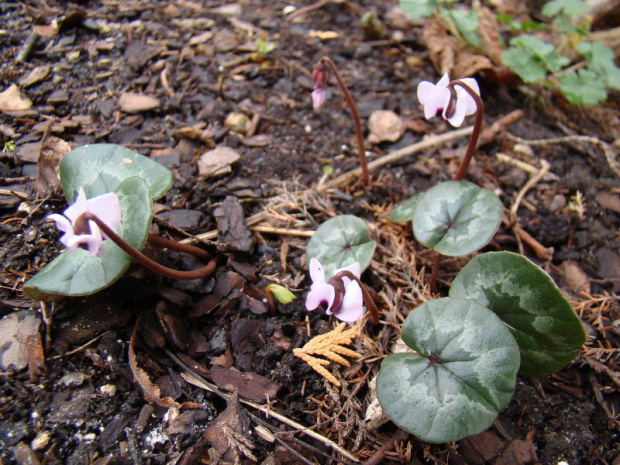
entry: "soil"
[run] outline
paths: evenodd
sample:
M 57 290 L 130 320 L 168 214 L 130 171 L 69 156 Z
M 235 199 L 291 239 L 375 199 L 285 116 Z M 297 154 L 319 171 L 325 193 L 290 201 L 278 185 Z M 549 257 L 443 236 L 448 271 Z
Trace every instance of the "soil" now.
M 364 189 L 355 175 L 327 190 L 324 183 L 358 167 L 355 136 L 346 104 L 332 77 L 328 99 L 320 111 L 311 110 L 312 68 L 321 56 L 331 56 L 356 99 L 364 127 L 375 110 L 393 110 L 409 128 L 395 142 L 365 143 L 370 162 L 422 140 L 428 135 L 453 131 L 445 122 L 424 120 L 415 92 L 420 80 L 438 80 L 422 37 L 422 24 L 404 20 L 395 11 L 396 2 L 329 2 L 292 21 L 283 13 L 288 6 L 306 7 L 301 1 L 246 2 L 176 1 L 4 2 L 1 6 L 0 89 L 19 83 L 33 108 L 0 114 L 0 136 L 7 149 L 0 159 L 1 189 L 0 259 L 2 263 L 0 305 L 4 335 L 1 361 L 20 360 L 0 373 L 0 464 L 63 464 L 324 463 L 611 464 L 620 461 L 619 429 L 620 379 L 618 319 L 620 192 L 617 153 L 620 131 L 617 92 L 606 103 L 590 108 L 574 108 L 549 89 L 511 87 L 480 74 L 486 127 L 518 109 L 525 115 L 490 135 L 478 149 L 466 179 L 497 191 L 508 212 L 531 174 L 500 156 L 529 163 L 536 171 L 549 162 L 549 173 L 527 190 L 514 219 L 503 224 L 487 249 L 521 252 L 546 269 L 566 293 L 590 334 L 581 355 L 561 371 L 545 379 L 520 378 L 512 401 L 487 432 L 451 444 L 430 444 L 402 432 L 390 422 L 377 426 L 364 419 L 373 395 L 368 385 L 399 335 L 400 324 L 414 306 L 433 297 L 428 286 L 434 255 L 414 241 L 409 225 L 390 222 L 389 213 L 399 202 L 453 176 L 469 140 L 459 136 L 373 170 L 371 187 Z M 46 217 L 67 207 L 59 189 L 36 175 L 44 170 L 39 146 L 56 154 L 63 140 L 73 148 L 87 144 L 117 143 L 161 162 L 174 172 L 173 186 L 157 205 L 153 231 L 178 240 L 199 237 L 197 244 L 220 258 L 215 274 L 203 280 L 171 281 L 134 266 L 113 286 L 95 295 L 43 303 L 30 300 L 21 292 L 21 285 L 62 251 L 58 233 Z M 375 327 L 365 320 L 351 347 L 362 356 L 348 367 L 332 364 L 329 368 L 342 385 L 331 384 L 291 351 L 337 325 L 321 312 L 307 313 L 302 300 L 310 285 L 304 251 L 308 236 L 321 222 L 339 214 L 353 214 L 366 220 L 379 248 L 363 280 L 374 291 L 383 322 Z M 228 173 L 208 178 L 198 176 L 200 155 L 218 146 L 231 147 L 241 156 Z M 240 224 L 239 205 L 253 232 L 249 249 L 206 233 L 218 230 L 216 208 Z M 268 309 L 264 289 L 270 283 L 285 285 L 296 294 L 297 300 Z M 181 270 L 197 266 L 194 258 L 178 252 L 151 250 L 159 261 Z M 158 98 L 153 108 L 133 111 L 121 105 L 120 95 L 131 92 Z M 439 294 L 445 294 L 452 278 L 468 259 L 446 259 L 439 275 Z M 360 15 L 374 9 L 383 24 L 384 38 L 369 37 L 360 24 Z M 44 77 L 29 85 L 22 80 L 38 66 L 48 70 Z M 236 132 L 225 123 L 236 112 L 246 126 Z M 13 343 L 27 358 L 6 358 Z M 31 50 L 25 48 L 33 29 L 40 35 Z M 560 138 L 564 141 L 529 144 L 532 140 Z M 223 395 L 236 389 L 241 402 Z M 516 220 L 528 237 L 511 227 Z M 246 401 L 266 406 L 262 411 Z

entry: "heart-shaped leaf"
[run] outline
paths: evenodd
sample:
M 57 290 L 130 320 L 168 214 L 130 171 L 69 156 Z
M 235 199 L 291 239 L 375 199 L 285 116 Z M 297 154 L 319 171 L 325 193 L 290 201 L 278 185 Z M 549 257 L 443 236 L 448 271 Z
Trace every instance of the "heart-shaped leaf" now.
M 113 192 L 122 181 L 130 177 L 137 176 L 142 177 L 148 185 L 153 200 L 159 198 L 170 188 L 172 181 L 172 173 L 165 167 L 147 157 L 115 144 L 93 144 L 79 147 L 68 153 L 63 159 L 60 165 L 60 177 L 67 202 L 74 202 L 78 188 L 83 187 L 88 199 L 109 192 Z
M 368 267 L 375 249 L 376 243 L 370 239 L 368 228 L 363 220 L 351 215 L 341 215 L 326 221 L 319 227 L 308 243 L 307 248 L 308 263 L 312 257 L 318 259 L 324 268 L 326 280 L 329 280 L 337 269 L 348 266 L 356 262 L 360 263 L 362 272 Z
M 493 192 L 466 181 L 449 181 L 437 185 L 425 192 L 415 209 L 413 220 L 413 231 L 417 240 L 426 246 L 435 250 L 443 255 L 452 256 L 461 256 L 474 252 L 488 243 L 496 232 L 502 218 L 503 207 L 499 198 Z
M 393 209 L 390 215 L 390 219 L 395 222 L 404 222 L 411 221 L 414 215 L 415 210 L 422 197 L 424 193 L 417 193 L 410 197 L 404 201 L 399 205 Z
M 74 252 L 65 251 L 38 273 L 24 285 L 24 293 L 34 300 L 52 300 L 58 295 L 66 295 L 75 296 L 92 294 L 110 285 L 119 278 L 131 262 L 131 258 L 112 241 L 107 238 L 104 242 L 106 252 L 102 257 L 90 256 L 87 250 L 79 249 Z M 115 192 L 119 195 L 122 214 L 120 224 L 117 233 L 127 242 L 139 250 L 144 246 L 152 219 L 152 204 L 148 184 L 140 177 L 135 176 L 126 179 L 116 186 Z
M 454 280 L 450 292 L 450 296 L 471 299 L 487 307 L 497 314 L 510 330 L 520 346 L 521 362 L 520 374 L 531 376 L 546 376 L 559 370 L 578 355 L 586 337 L 585 332 L 580 320 L 562 293 L 546 273 L 525 257 L 509 252 L 490 252 L 475 257 L 461 270 Z
M 418 353 L 389 355 L 382 363 L 377 380 L 377 396 L 385 413 L 400 427 L 427 441 L 434 442 L 454 441 L 483 431 L 490 426 L 500 411 L 508 404 L 516 385 L 516 376 L 519 365 L 519 349 L 514 339 L 498 317 L 486 308 L 471 300 L 444 298 L 423 303 L 410 313 L 402 327 L 402 337 L 406 344 L 413 348 Z

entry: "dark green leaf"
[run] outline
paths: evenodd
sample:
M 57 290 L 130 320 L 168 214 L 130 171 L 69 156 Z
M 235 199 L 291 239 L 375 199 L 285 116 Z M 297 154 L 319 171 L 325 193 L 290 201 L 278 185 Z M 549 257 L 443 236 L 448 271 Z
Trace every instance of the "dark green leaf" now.
M 106 252 L 103 257 L 90 257 L 86 250 L 79 249 L 74 252 L 65 251 L 38 273 L 24 285 L 24 291 L 30 298 L 40 300 L 52 300 L 55 295 L 64 295 L 75 296 L 92 294 L 110 285 L 120 277 L 131 262 L 131 258 L 110 240 L 104 240 Z M 120 199 L 122 213 L 121 222 L 117 233 L 138 250 L 142 249 L 147 237 L 152 218 L 152 205 L 148 184 L 140 177 L 130 177 L 121 182 L 115 190 Z
M 411 312 L 402 327 L 402 339 L 418 353 L 389 355 L 382 363 L 377 382 L 377 394 L 384 412 L 400 427 L 427 441 L 436 442 L 454 441 L 482 432 L 491 425 L 499 413 L 508 403 L 515 388 L 517 371 L 519 366 L 519 349 L 513 337 L 497 316 L 484 307 L 470 300 L 446 298 L 426 302 Z
M 318 259 L 323 266 L 327 281 L 334 275 L 335 270 L 359 262 L 361 266 L 362 271 L 366 269 L 370 263 L 376 244 L 370 238 L 368 228 L 363 220 L 351 215 L 342 215 L 326 221 L 319 227 L 308 243 L 307 248 L 308 263 L 312 257 Z
M 83 187 L 88 198 L 114 191 L 121 182 L 129 177 L 138 176 L 142 177 L 150 188 L 152 200 L 159 198 L 170 188 L 172 181 L 172 173 L 162 165 L 144 156 L 116 144 L 93 144 L 79 147 L 68 153 L 63 159 L 60 165 L 60 178 L 67 201 L 71 203 L 75 201 L 76 193 L 79 187 Z
M 477 256 L 464 267 L 456 277 L 450 290 L 450 296 L 471 299 L 493 310 L 505 323 L 519 344 L 521 352 L 521 366 L 520 373 L 529 376 L 546 376 L 557 371 L 578 355 L 581 347 L 585 341 L 585 333 L 581 322 L 566 299 L 548 275 L 525 257 L 509 252 L 492 252 Z
M 417 206 L 413 217 L 413 231 L 417 240 L 426 246 L 432 248 L 443 255 L 454 256 L 466 255 L 475 251 L 487 244 L 496 232 L 502 218 L 503 208 L 502 204 L 498 197 L 490 190 L 481 188 L 472 183 L 465 181 L 452 181 L 439 184 L 426 191 Z
M 416 207 L 422 197 L 423 193 L 419 193 L 410 197 L 404 201 L 399 205 L 392 210 L 390 217 L 391 220 L 395 222 L 404 222 L 411 221 L 413 217 Z

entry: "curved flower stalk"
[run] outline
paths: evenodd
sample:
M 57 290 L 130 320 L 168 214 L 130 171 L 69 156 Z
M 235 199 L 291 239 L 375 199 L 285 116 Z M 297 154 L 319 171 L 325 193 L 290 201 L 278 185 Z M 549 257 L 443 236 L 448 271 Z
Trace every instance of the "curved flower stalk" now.
M 181 271 L 172 269 L 155 262 L 126 242 L 117 232 L 121 219 L 120 199 L 116 193 L 107 193 L 87 200 L 83 187 L 79 187 L 76 202 L 63 211 L 64 215 L 52 214 L 48 218 L 55 221 L 56 225 L 64 234 L 60 239 L 70 252 L 75 252 L 79 247 L 83 246 L 87 248 L 91 257 L 101 257 L 105 254 L 104 239 L 113 241 L 136 262 L 156 273 L 169 278 L 188 280 L 206 277 L 213 273 L 217 265 L 217 258 L 212 258 L 210 254 L 202 249 L 149 234 L 148 239 L 154 245 L 192 254 L 202 259 L 210 259 L 209 263 L 205 266 L 196 270 L 188 271 Z
M 451 81 L 447 73 L 435 84 L 425 80 L 419 83 L 417 90 L 417 95 L 424 108 L 425 117 L 429 119 L 435 116 L 447 121 L 454 127 L 459 127 L 468 115 L 475 114 L 474 126 L 465 155 L 458 169 L 453 178 L 456 181 L 462 180 L 473 157 L 482 128 L 484 108 L 484 104 L 480 96 L 480 91 L 477 81 L 473 78 L 467 78 Z M 439 253 L 435 258 L 430 279 L 431 289 L 436 292 L 436 281 L 440 264 L 443 256 Z
M 306 298 L 306 310 L 311 311 L 321 308 L 329 315 L 333 315 L 340 320 L 349 323 L 355 323 L 364 313 L 364 303 L 368 307 L 373 324 L 377 324 L 379 319 L 376 307 L 364 285 L 360 282 L 361 272 L 361 267 L 358 263 L 336 270 L 334 277 L 327 281 L 323 267 L 317 258 L 311 258 L 310 263 L 310 274 L 312 281 L 311 289 Z
M 313 70 L 314 89 L 312 93 L 313 108 L 318 110 L 325 100 L 328 75 L 328 67 L 333 72 L 338 84 L 342 91 L 350 111 L 353 120 L 358 147 L 358 152 L 363 185 L 368 186 L 370 181 L 365 153 L 364 146 L 364 141 L 361 123 L 358 110 L 354 100 L 344 81 L 342 79 L 334 63 L 329 57 L 325 56 L 318 61 Z
M 91 257 L 95 256 L 102 257 L 105 253 L 105 248 L 103 242 L 107 237 L 95 222 L 90 221 L 86 223 L 78 222 L 78 218 L 84 213 L 89 212 L 97 216 L 110 228 L 115 232 L 120 224 L 121 218 L 121 210 L 119 196 L 115 193 L 108 193 L 87 199 L 84 189 L 80 186 L 75 202 L 64 211 L 63 215 L 57 214 L 48 215 L 48 218 L 56 222 L 56 227 L 64 233 L 60 241 L 72 252 L 83 246 L 87 248 Z

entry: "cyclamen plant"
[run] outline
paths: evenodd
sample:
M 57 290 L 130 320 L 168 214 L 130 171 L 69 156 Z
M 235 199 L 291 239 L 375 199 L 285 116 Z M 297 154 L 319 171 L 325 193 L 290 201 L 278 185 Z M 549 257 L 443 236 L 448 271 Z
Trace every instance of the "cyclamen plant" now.
M 463 268 L 453 282 L 448 297 L 426 302 L 410 312 L 402 328 L 402 339 L 415 353 L 389 355 L 382 363 L 377 380 L 377 396 L 384 411 L 398 426 L 429 442 L 449 442 L 478 433 L 488 428 L 510 400 L 515 388 L 517 375 L 546 376 L 560 369 L 577 355 L 585 340 L 585 333 L 580 321 L 568 302 L 546 273 L 525 257 L 509 252 L 492 252 L 479 255 Z M 435 283 L 442 255 L 460 256 L 475 252 L 490 241 L 501 222 L 503 207 L 498 197 L 491 191 L 462 180 L 475 151 L 482 125 L 483 105 L 478 84 L 473 77 L 452 81 L 445 74 L 437 84 L 426 81 L 420 83 L 417 92 L 427 118 L 438 117 L 458 128 L 469 115 L 475 114 L 474 128 L 464 158 L 452 181 L 441 183 L 407 200 L 393 211 L 392 219 L 399 222 L 412 221 L 414 235 L 418 241 L 438 252 L 431 276 L 431 285 Z M 329 314 L 349 323 L 357 320 L 363 311 L 360 290 L 366 289 L 358 278 L 371 261 L 375 246 L 363 221 L 350 215 L 343 215 L 322 223 L 308 244 L 307 251 L 313 283 L 306 301 L 309 312 L 321 307 Z M 321 104 L 324 89 L 318 86 L 312 98 Z M 372 322 L 379 322 L 378 311 Z M 358 279 L 344 281 L 344 276 Z M 363 302 L 370 308 L 364 293 Z
M 61 295 L 71 296 L 92 294 L 112 284 L 122 275 L 132 260 L 163 276 L 175 279 L 195 279 L 210 275 L 216 268 L 217 260 L 204 250 L 149 234 L 152 217 L 152 201 L 164 194 L 171 185 L 172 175 L 166 168 L 146 157 L 114 144 L 94 144 L 75 149 L 66 155 L 60 164 L 60 178 L 67 200 L 73 203 L 62 213 L 48 216 L 63 234 L 59 240 L 68 248 L 53 261 L 40 271 L 24 285 L 24 292 L 31 298 L 42 300 L 52 300 Z M 205 267 L 190 271 L 173 270 L 155 262 L 140 252 L 146 241 L 158 246 L 186 252 L 209 261 Z

